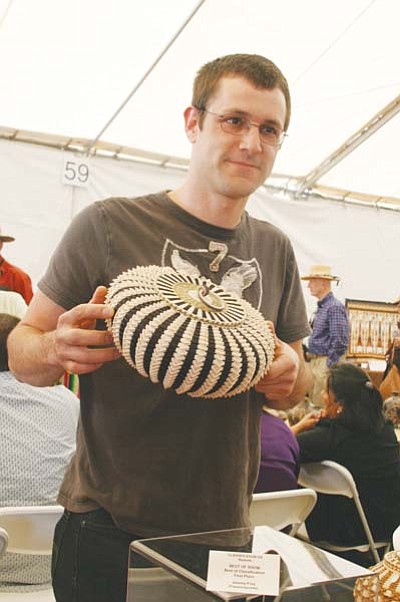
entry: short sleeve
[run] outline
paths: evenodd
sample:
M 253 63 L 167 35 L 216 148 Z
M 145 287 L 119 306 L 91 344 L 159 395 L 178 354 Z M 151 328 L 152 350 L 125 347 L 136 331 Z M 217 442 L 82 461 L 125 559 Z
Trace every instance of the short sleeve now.
M 74 218 L 57 247 L 51 259 L 45 274 L 38 284 L 39 289 L 57 304 L 67 310 L 81 303 L 88 302 L 97 286 L 109 284 L 105 280 L 108 251 L 108 240 L 107 231 L 100 203 L 96 202 L 87 207 Z

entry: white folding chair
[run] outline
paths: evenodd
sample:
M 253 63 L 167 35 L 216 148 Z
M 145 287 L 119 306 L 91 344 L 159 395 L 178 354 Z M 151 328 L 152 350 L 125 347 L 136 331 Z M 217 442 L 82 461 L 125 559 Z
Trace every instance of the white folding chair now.
M 376 562 L 381 561 L 377 550 L 384 547 L 386 552 L 391 545 L 391 541 L 377 542 L 374 541 L 363 507 L 360 500 L 356 484 L 350 471 L 343 466 L 335 462 L 328 460 L 319 462 L 305 463 L 301 465 L 298 481 L 304 487 L 311 488 L 320 493 L 334 495 L 341 495 L 353 499 L 354 503 L 362 524 L 368 543 L 359 545 L 349 546 L 339 546 L 326 541 L 311 542 L 320 547 L 332 551 L 336 551 L 357 550 L 361 552 L 371 551 Z
M 400 550 L 400 526 L 398 526 L 395 530 L 392 536 L 392 538 L 393 550 L 398 551 Z
M 55 526 L 64 510 L 60 505 L 45 506 L 7 507 L 0 509 L 0 547 L 3 536 L 3 541 L 8 541 L 7 551 L 17 554 L 51 555 L 52 549 L 53 537 Z M 0 602 L 14 600 L 27 601 L 53 602 L 55 599 L 51 587 L 43 590 L 31 592 L 0 592 Z
M 8 535 L 6 531 L 4 529 L 0 528 L 0 559 L 2 555 L 5 554 L 8 544 Z
M 263 493 L 254 493 L 250 507 L 250 518 L 254 526 L 265 525 L 271 527 L 277 530 L 281 530 L 287 526 L 291 526 L 290 535 L 294 536 L 301 525 L 309 515 L 315 505 L 317 498 L 316 492 L 311 489 L 298 489 Z

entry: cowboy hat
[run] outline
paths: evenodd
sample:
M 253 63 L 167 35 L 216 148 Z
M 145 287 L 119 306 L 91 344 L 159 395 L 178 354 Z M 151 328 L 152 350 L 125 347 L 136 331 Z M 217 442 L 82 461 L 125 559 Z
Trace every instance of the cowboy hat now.
M 316 264 L 311 266 L 309 275 L 302 276 L 301 279 L 304 280 L 317 279 L 315 278 L 321 279 L 332 280 L 339 281 L 339 276 L 333 276 L 331 272 L 331 266 Z
M 2 234 L 1 229 L 0 227 L 0 242 L 11 242 L 15 240 L 15 238 L 14 237 Z

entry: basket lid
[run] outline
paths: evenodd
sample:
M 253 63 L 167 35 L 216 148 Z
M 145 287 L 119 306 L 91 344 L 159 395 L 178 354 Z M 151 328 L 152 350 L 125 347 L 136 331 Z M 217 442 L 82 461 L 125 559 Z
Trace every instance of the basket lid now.
M 192 397 L 216 398 L 233 396 L 254 386 L 267 371 L 273 359 L 275 344 L 274 335 L 261 313 L 244 300 L 237 298 L 205 277 L 184 275 L 169 267 L 148 266 L 129 269 L 121 274 L 110 283 L 105 303 L 114 307 L 114 316 L 106 322 L 113 335 L 115 344 L 127 362 L 141 374 L 167 389 L 172 387 L 178 394 L 185 393 Z

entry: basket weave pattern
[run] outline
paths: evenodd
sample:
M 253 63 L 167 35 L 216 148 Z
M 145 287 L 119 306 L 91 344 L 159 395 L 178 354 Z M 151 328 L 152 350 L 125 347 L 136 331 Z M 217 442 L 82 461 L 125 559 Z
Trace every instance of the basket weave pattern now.
M 391 601 L 396 602 L 400 602 L 400 556 L 398 551 L 393 551 L 386 554 L 381 562 L 370 568 L 377 575 L 357 579 L 353 593 L 355 602 L 371 602 L 376 600 L 379 602 L 387 602 Z
M 161 383 L 164 388 L 173 388 L 178 394 L 185 393 L 193 397 L 217 398 L 233 396 L 250 388 L 258 382 L 268 369 L 273 359 L 275 343 L 273 334 L 263 316 L 247 302 L 234 296 L 206 278 L 183 275 L 169 267 L 148 266 L 133 268 L 122 273 L 110 284 L 105 302 L 114 308 L 114 317 L 106 322 L 112 333 L 115 344 L 127 362 L 141 374 L 155 383 Z

